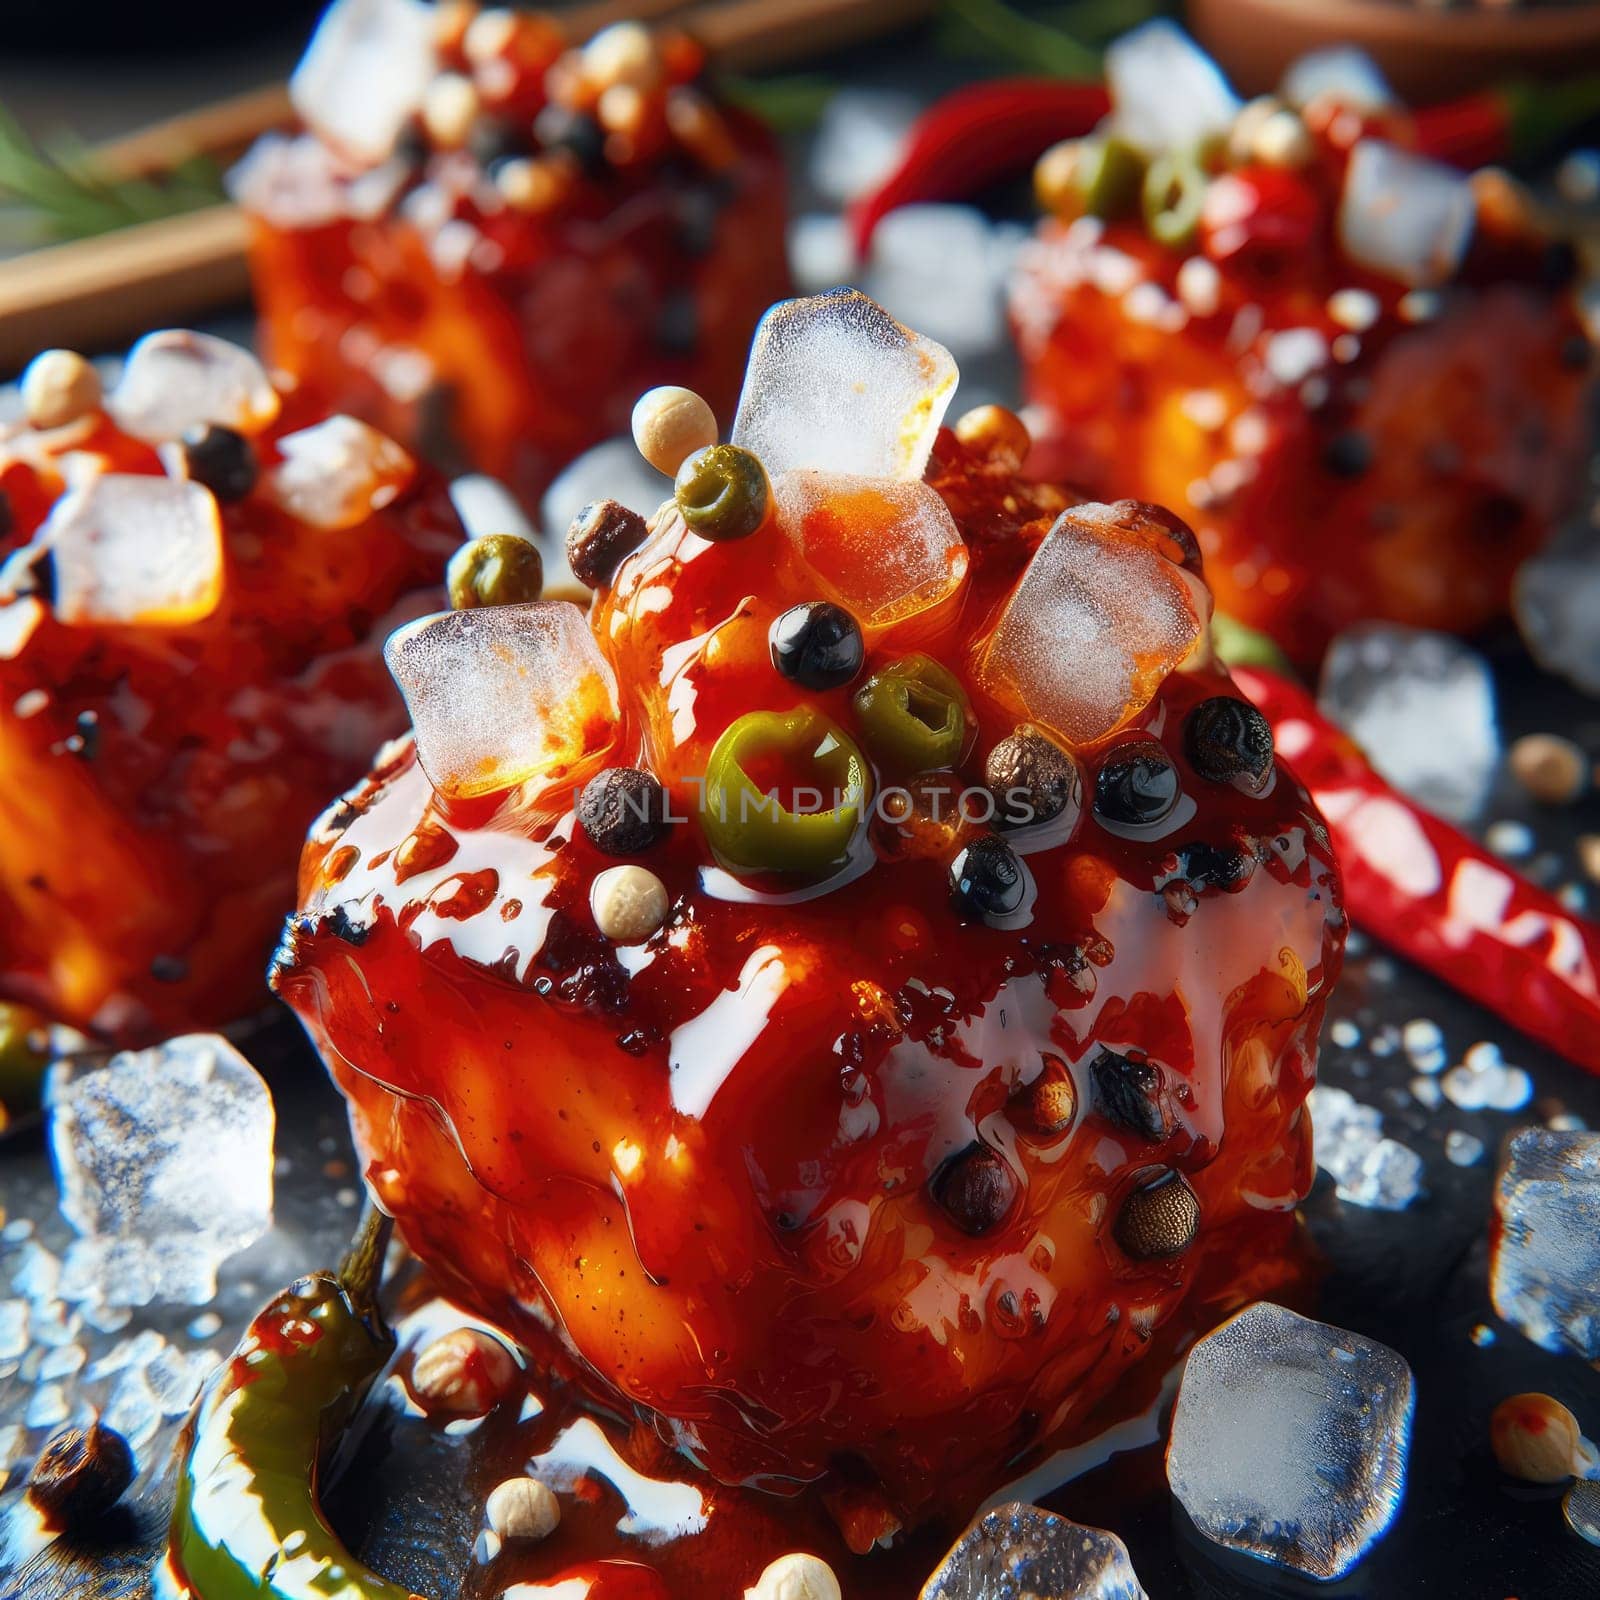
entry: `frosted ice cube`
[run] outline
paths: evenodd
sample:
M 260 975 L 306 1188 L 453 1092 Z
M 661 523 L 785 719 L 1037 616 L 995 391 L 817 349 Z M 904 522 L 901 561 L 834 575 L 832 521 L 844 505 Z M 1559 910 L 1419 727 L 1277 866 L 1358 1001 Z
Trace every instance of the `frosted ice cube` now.
M 818 194 L 839 206 L 878 186 L 896 166 L 910 129 L 921 107 L 913 96 L 894 90 L 846 88 L 831 96 L 823 110 L 812 146 L 809 172 Z
M 1105 52 L 1105 69 L 1116 129 L 1127 140 L 1149 151 L 1185 148 L 1226 133 L 1242 105 L 1217 65 L 1180 26 L 1165 19 L 1155 19 L 1117 39 Z
M 617 710 L 616 680 L 578 607 L 566 601 L 545 602 L 443 613 L 420 619 L 391 635 L 384 654 L 412 714 L 418 759 L 437 790 L 457 797 L 496 792 L 537 777 L 560 775 L 608 738 Z
M 1499 1224 L 1491 1273 L 1491 1292 L 1497 1313 L 1546 1350 L 1572 1352 L 1591 1362 L 1600 1361 L 1600 1134 L 1531 1127 L 1514 1134 L 1508 1141 L 1497 1181 L 1495 1204 Z
M 1324 662 L 1318 697 L 1323 710 L 1360 744 L 1376 769 L 1399 789 L 1447 819 L 1467 822 L 1479 812 L 1493 779 L 1500 754 L 1494 682 L 1488 663 L 1475 651 L 1451 636 L 1376 622 L 1352 628 L 1335 639 Z
M 291 79 L 290 91 L 296 110 L 313 130 L 356 160 L 375 163 L 388 155 L 409 118 L 418 110 L 437 69 L 433 8 L 416 0 L 336 0 L 323 17 Z
M 203 1304 L 215 1294 L 217 1267 L 266 1232 L 272 1214 L 274 1113 L 269 1091 L 249 1063 L 218 1034 L 183 1036 L 151 1049 L 118 1054 L 104 1067 L 52 1082 L 50 1139 L 63 1213 L 80 1236 L 66 1253 L 62 1295 L 131 1306 L 156 1300 Z
M 1554 545 L 1523 562 L 1514 581 L 1513 604 L 1518 626 L 1531 654 L 1543 667 L 1566 678 L 1589 694 L 1600 695 L 1600 574 L 1600 533 L 1586 523 L 1561 535 Z
M 1037 1595 L 1072 1600 L 1147 1600 L 1123 1542 L 1114 1534 L 1078 1523 L 1035 1506 L 1013 1502 L 979 1515 L 953 1546 L 921 1592 L 921 1600 L 1028 1600 Z
M 180 625 L 204 618 L 216 609 L 223 587 L 223 546 L 219 509 L 211 491 L 196 483 L 147 475 L 106 474 L 64 494 L 36 537 L 54 555 L 54 614 L 68 624 L 115 624 Z
M 771 475 L 802 468 L 860 476 L 920 479 L 958 378 L 955 362 L 944 347 L 907 329 L 859 290 L 842 288 L 818 296 L 781 302 L 767 311 L 754 337 L 732 436 L 734 442 L 758 454 Z
M 1347 164 L 1337 223 L 1340 243 L 1347 256 L 1371 270 L 1415 287 L 1442 284 L 1454 275 L 1466 251 L 1475 220 L 1475 200 L 1468 178 L 1456 170 L 1383 141 L 1368 139 L 1356 144 Z
M 643 460 L 630 434 L 606 440 L 574 459 L 551 484 L 540 506 L 540 520 L 546 536 L 539 543 L 545 558 L 546 594 L 588 595 L 572 574 L 565 553 L 566 532 L 579 512 L 592 501 L 612 499 L 648 519 L 673 495 L 673 482 Z
M 1099 739 L 1149 702 L 1161 682 L 1201 638 L 1209 611 L 1209 595 L 1188 574 L 1151 548 L 1116 536 L 1113 507 L 1090 505 L 1063 512 L 1037 550 L 996 625 L 979 663 L 979 673 L 990 692 L 1020 714 L 1046 725 L 1073 744 Z
M 1394 103 L 1395 96 L 1377 64 L 1365 51 L 1353 46 L 1334 46 L 1306 54 L 1290 65 L 1284 75 L 1279 92 L 1280 97 L 1290 105 L 1302 107 L 1321 94 L 1332 94 L 1343 104 L 1357 109 L 1379 109 Z
M 969 555 L 949 509 L 935 490 L 923 483 L 795 470 L 774 479 L 773 489 L 779 525 L 825 590 L 867 627 L 884 627 L 919 614 L 954 593 L 966 575 Z
M 1004 330 L 1003 294 L 1006 257 L 996 245 L 996 229 L 974 208 L 956 205 L 930 204 L 901 207 L 884 218 L 876 231 L 865 285 L 868 293 L 892 315 L 963 356 L 989 353 L 1000 343 Z
M 107 409 L 123 431 L 150 442 L 176 440 L 191 428 L 217 423 L 250 435 L 260 431 L 276 420 L 282 402 L 260 362 L 245 349 L 209 334 L 175 329 L 150 333 L 132 347 L 118 383 L 107 399 Z
M 1408 1147 L 1382 1135 L 1382 1114 L 1375 1108 L 1361 1103 L 1342 1089 L 1324 1084 L 1312 1090 L 1308 1102 L 1313 1122 L 1315 1162 L 1334 1178 L 1339 1196 L 1352 1204 L 1383 1210 L 1403 1210 L 1420 1194 L 1424 1164 L 1421 1157 Z
M 0 1300 L 0 1360 L 13 1360 L 21 1357 L 28 1347 L 29 1339 L 29 1304 L 25 1298 Z
M 1382 1344 L 1259 1301 L 1199 1342 L 1188 1357 L 1172 1422 L 1167 1468 L 1170 1486 L 1201 1533 L 1220 1544 L 1321 1579 L 1342 1578 L 1389 1528 L 1403 1499 L 1414 1403 L 1414 1381 L 1405 1359 Z
M 334 531 L 354 526 L 394 501 L 415 475 L 415 463 L 406 451 L 386 435 L 355 418 L 338 413 L 309 428 L 283 436 L 277 443 L 284 460 L 270 473 L 269 484 L 274 499 L 286 512 L 319 529 Z

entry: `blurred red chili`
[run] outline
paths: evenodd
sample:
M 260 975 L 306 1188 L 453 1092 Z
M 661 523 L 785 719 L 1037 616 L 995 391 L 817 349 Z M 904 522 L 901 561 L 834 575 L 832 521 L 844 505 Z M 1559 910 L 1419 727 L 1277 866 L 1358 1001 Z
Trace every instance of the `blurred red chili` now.
M 866 258 L 877 223 L 889 212 L 906 204 L 967 198 L 987 186 L 1026 171 L 1054 143 L 1089 133 L 1110 108 L 1103 85 L 1036 78 L 1005 78 L 964 87 L 941 99 L 914 123 L 897 167 L 876 189 L 854 201 L 847 215 L 858 258 Z
M 1600 1068 L 1600 932 L 1462 832 L 1411 802 L 1377 774 L 1351 739 L 1322 715 L 1311 695 L 1291 681 L 1265 669 L 1234 667 L 1234 677 L 1271 721 L 1279 752 L 1308 787 L 1327 820 L 1339 855 L 1351 922 L 1534 1038 L 1595 1073 Z

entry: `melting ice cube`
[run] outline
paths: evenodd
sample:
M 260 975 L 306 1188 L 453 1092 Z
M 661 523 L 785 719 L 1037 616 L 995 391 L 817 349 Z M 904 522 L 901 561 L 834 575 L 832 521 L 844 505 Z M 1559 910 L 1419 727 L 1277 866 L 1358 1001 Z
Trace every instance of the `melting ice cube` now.
M 416 465 L 404 449 L 386 435 L 351 416 L 336 414 L 309 428 L 283 436 L 277 443 L 284 459 L 270 474 L 271 493 L 284 510 L 313 526 L 330 531 L 352 527 L 392 502 L 413 478 Z
M 1313 1120 L 1315 1161 L 1334 1178 L 1339 1196 L 1352 1204 L 1383 1210 L 1402 1210 L 1420 1194 L 1424 1162 L 1414 1150 L 1382 1134 L 1382 1115 L 1376 1108 L 1363 1104 L 1341 1088 L 1325 1085 L 1313 1089 L 1308 1101 Z
M 1063 513 L 1041 544 L 1012 595 L 984 651 L 978 670 L 990 692 L 1020 714 L 1046 725 L 1073 743 L 1086 743 L 1104 735 L 1149 702 L 1165 675 L 1183 659 L 1202 633 L 1210 604 L 1204 590 L 1177 566 L 1152 549 L 1118 536 L 1111 507 L 1085 506 Z
M 1360 109 L 1377 109 L 1393 104 L 1395 96 L 1377 64 L 1365 51 L 1353 46 L 1337 46 L 1307 53 L 1289 66 L 1280 85 L 1280 97 L 1291 106 L 1302 107 L 1323 93 L 1333 95 L 1344 105 Z
M 216 609 L 223 588 L 223 550 L 218 506 L 212 492 L 197 483 L 146 475 L 106 474 L 62 496 L 38 534 L 39 543 L 52 551 L 55 575 L 54 613 L 67 624 L 179 625 L 201 619 Z
M 784 473 L 772 484 L 781 528 L 825 589 L 868 627 L 885 627 L 925 611 L 958 589 L 968 568 L 968 553 L 950 512 L 937 492 L 924 483 L 844 476 L 804 470 Z
M 274 1111 L 268 1089 L 243 1056 L 218 1035 L 190 1035 L 147 1050 L 116 1055 L 105 1067 L 51 1079 L 50 1138 L 63 1212 L 80 1236 L 67 1250 L 60 1288 L 63 1298 L 142 1306 L 156 1300 L 200 1304 L 213 1298 L 219 1265 L 265 1233 L 272 1215 Z
M 1353 260 L 1381 274 L 1413 286 L 1437 285 L 1453 277 L 1465 253 L 1475 219 L 1475 201 L 1468 178 L 1453 169 L 1380 140 L 1362 140 L 1355 146 L 1348 161 L 1338 217 L 1338 234 L 1345 253 Z
M 1515 613 L 1524 642 L 1542 666 L 1565 677 L 1590 694 L 1600 695 L 1600 629 L 1594 622 L 1600 615 L 1600 534 L 1586 523 L 1561 535 L 1554 545 L 1524 561 L 1516 576 L 1513 599 Z
M 1318 693 L 1322 709 L 1361 745 L 1372 763 L 1391 783 L 1440 815 L 1456 821 L 1470 820 L 1480 810 L 1494 776 L 1500 752 L 1493 675 L 1484 657 L 1451 636 L 1386 624 L 1365 624 L 1344 632 L 1334 641 L 1325 660 Z
M 821 296 L 780 302 L 765 314 L 754 338 L 732 437 L 760 457 L 770 475 L 803 468 L 861 476 L 919 480 L 958 378 L 955 362 L 943 347 L 908 330 L 858 289 L 837 289 Z
M 572 602 L 545 602 L 444 613 L 426 617 L 397 631 L 386 644 L 385 657 L 411 711 L 419 761 L 437 790 L 457 797 L 493 793 L 533 778 L 560 774 L 608 739 L 617 708 L 615 677 L 592 636 L 586 616 Z
M 1187 148 L 1228 131 L 1241 106 L 1218 66 L 1177 24 L 1157 18 L 1117 39 L 1105 52 L 1105 69 L 1117 132 L 1127 140 L 1149 151 Z
M 426 90 L 437 72 L 434 8 L 417 0 L 336 0 L 323 17 L 306 52 L 291 78 L 290 91 L 297 112 L 314 131 L 359 161 L 376 163 L 388 155 L 411 115 L 421 106 Z
M 146 335 L 131 349 L 121 376 L 106 404 L 111 416 L 124 431 L 152 443 L 178 439 L 190 428 L 217 423 L 250 435 L 270 425 L 280 413 L 280 398 L 259 361 L 249 351 L 212 335 L 185 330 L 165 330 Z
M 1492 1296 L 1497 1313 L 1544 1349 L 1570 1351 L 1591 1362 L 1600 1361 L 1600 1134 L 1533 1127 L 1518 1132 L 1508 1141 L 1497 1184 L 1495 1202 L 1499 1225 L 1491 1276 Z
M 1172 1425 L 1167 1465 L 1170 1486 L 1199 1530 L 1217 1543 L 1321 1579 L 1341 1578 L 1390 1527 L 1403 1497 L 1414 1402 L 1413 1376 L 1402 1357 L 1382 1344 L 1259 1301 L 1197 1344 L 1187 1359 Z
M 1077 1523 L 1034 1506 L 1014 1502 L 980 1515 L 960 1538 L 921 1591 L 921 1600 L 1021 1600 L 1025 1597 L 1047 1596 L 1073 1600 L 1146 1600 L 1125 1546 L 1114 1534 Z

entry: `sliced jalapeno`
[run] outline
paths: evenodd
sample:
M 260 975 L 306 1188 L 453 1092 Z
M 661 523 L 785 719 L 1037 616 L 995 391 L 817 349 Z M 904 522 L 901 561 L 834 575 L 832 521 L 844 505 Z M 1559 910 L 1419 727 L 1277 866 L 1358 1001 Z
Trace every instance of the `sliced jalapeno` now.
M 719 444 L 697 450 L 684 461 L 675 480 L 675 499 L 688 528 L 704 539 L 719 542 L 741 539 L 754 533 L 767 518 L 770 505 L 770 488 L 763 464 L 752 452 L 733 445 Z
M 1084 210 L 1090 215 L 1107 218 L 1125 215 L 1133 211 L 1138 201 L 1146 170 L 1145 157 L 1135 146 L 1115 136 L 1087 142 L 1074 178 L 1082 196 Z
M 873 755 L 886 766 L 904 774 L 931 771 L 955 766 L 964 754 L 971 730 L 970 703 L 959 681 L 944 666 L 925 654 L 910 655 L 877 672 L 853 697 L 864 741 Z
M 701 819 L 707 838 L 717 856 L 733 867 L 818 875 L 843 862 L 865 812 L 869 784 L 867 764 L 855 744 L 820 712 L 804 705 L 789 712 L 756 712 L 741 717 L 720 736 L 708 760 Z
M 1197 231 L 1209 178 L 1196 151 L 1171 151 L 1156 157 L 1144 175 L 1142 201 L 1147 230 L 1158 243 L 1175 248 L 1189 244 Z

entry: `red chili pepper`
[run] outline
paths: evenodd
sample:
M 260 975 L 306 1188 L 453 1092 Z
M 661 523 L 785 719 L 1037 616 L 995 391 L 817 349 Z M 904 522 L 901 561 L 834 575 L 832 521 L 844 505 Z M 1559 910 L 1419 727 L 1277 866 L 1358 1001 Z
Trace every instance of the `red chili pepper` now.
M 1413 803 L 1378 776 L 1352 740 L 1323 716 L 1310 694 L 1289 680 L 1262 668 L 1234 667 L 1234 678 L 1271 721 L 1279 751 L 1308 787 L 1328 822 L 1339 856 L 1351 921 L 1476 1002 L 1593 1073 L 1600 1068 L 1600 929 L 1573 916 L 1562 904 L 1463 833 Z
M 1525 161 L 1544 154 L 1600 114 L 1600 77 L 1586 76 L 1564 82 L 1503 85 L 1443 104 L 1419 109 L 1413 114 L 1418 148 L 1426 154 L 1466 170 L 1509 161 Z
M 1201 209 L 1199 232 L 1202 249 L 1215 262 L 1233 261 L 1264 276 L 1279 273 L 1305 255 L 1317 238 L 1323 213 L 1320 195 L 1300 173 L 1260 166 L 1251 166 L 1217 176 L 1207 187 Z
M 941 99 L 914 123 L 898 165 L 883 183 L 854 202 L 847 213 L 858 258 L 866 258 L 876 226 L 885 214 L 903 205 L 927 201 L 959 199 L 1028 168 L 1054 143 L 1089 133 L 1109 110 L 1109 98 L 1102 84 L 1031 78 L 1007 78 L 967 86 Z

